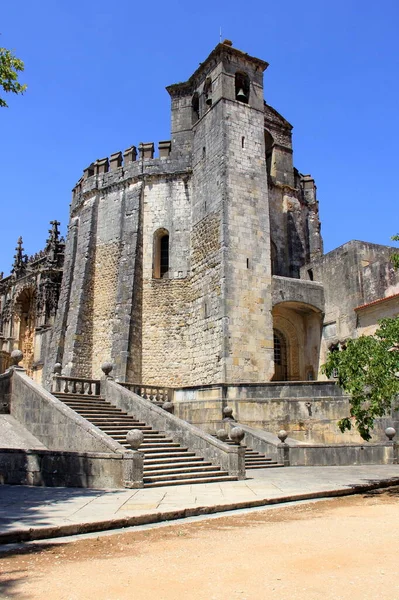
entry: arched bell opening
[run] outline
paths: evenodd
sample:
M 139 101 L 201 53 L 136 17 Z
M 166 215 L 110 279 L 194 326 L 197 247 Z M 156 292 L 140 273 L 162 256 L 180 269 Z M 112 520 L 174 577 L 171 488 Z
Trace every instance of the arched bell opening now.
M 242 72 L 236 72 L 235 77 L 235 99 L 240 102 L 247 104 L 249 103 L 250 91 L 250 81 L 249 77 L 246 73 Z
M 320 310 L 311 305 L 300 302 L 282 302 L 274 306 L 272 313 L 273 317 L 274 339 L 274 357 L 275 371 L 273 381 L 304 381 L 317 379 L 320 350 L 322 323 L 322 314 Z

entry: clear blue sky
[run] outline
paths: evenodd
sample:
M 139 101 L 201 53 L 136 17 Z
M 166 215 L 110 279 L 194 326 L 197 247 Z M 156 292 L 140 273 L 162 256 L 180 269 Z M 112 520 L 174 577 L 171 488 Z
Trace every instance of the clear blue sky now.
M 59 2 L 51 0 L 11 2 L 3 0 L 0 21 L 0 45 L 12 49 L 26 64 L 21 81 L 29 86 L 24 97 L 9 97 L 9 109 L 0 109 L 0 271 L 10 272 L 17 236 L 23 235 L 25 251 L 30 255 L 44 246 L 49 220 L 57 217 L 66 231 L 71 189 L 91 161 L 141 142 L 170 139 L 169 98 L 164 86 L 187 79 L 218 42 L 220 25 L 223 38 L 230 38 L 236 47 L 271 63 L 265 74 L 265 99 L 294 125 L 294 163 L 299 170 L 316 178 L 326 252 L 353 238 L 389 245 L 391 235 L 399 231 L 396 209 L 398 205 L 398 144 L 399 48 L 398 39 L 399 3 L 395 0 L 337 0 L 331 3 L 318 0 L 247 1 L 179 2 L 175 0 L 146 2 L 89 0 Z

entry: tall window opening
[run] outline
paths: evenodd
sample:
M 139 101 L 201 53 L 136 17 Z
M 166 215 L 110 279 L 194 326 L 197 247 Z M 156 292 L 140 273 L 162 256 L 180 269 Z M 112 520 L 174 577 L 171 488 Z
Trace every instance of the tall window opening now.
M 199 110 L 199 96 L 197 92 L 195 92 L 192 98 L 192 124 L 194 124 L 198 121 L 200 117 Z
M 243 103 L 248 104 L 249 100 L 250 90 L 250 80 L 247 74 L 242 72 L 237 72 L 235 75 L 235 99 Z
M 166 229 L 161 229 L 156 231 L 154 235 L 154 250 L 153 273 L 153 278 L 166 278 L 169 271 L 169 233 Z
M 267 130 L 266 129 L 264 133 L 265 143 L 265 154 L 266 160 L 267 174 L 268 178 L 269 178 L 272 172 L 272 162 L 273 156 L 274 140 L 273 138 Z
M 208 107 L 212 105 L 212 81 L 210 77 L 206 77 L 208 78 L 205 80 L 203 92 L 204 93 L 205 105 Z

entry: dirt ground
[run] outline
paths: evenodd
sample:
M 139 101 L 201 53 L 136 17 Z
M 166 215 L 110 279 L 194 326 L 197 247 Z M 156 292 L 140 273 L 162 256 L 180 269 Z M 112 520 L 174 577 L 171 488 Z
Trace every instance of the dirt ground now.
M 159 528 L 92 538 L 62 544 L 33 546 L 0 555 L 0 599 L 29 600 L 256 600 L 262 599 L 291 600 L 399 600 L 399 570 L 397 554 L 399 514 L 399 488 L 392 488 L 387 491 L 278 508 Z

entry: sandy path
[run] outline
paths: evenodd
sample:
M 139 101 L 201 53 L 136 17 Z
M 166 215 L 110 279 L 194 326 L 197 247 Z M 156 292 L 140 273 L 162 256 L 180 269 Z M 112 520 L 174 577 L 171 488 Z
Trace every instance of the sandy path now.
M 3 555 L 0 564 L 0 598 L 28 600 L 186 600 L 254 600 L 272 598 L 278 600 L 356 600 L 399 600 L 399 572 L 397 552 L 399 513 L 399 489 L 386 492 L 325 501 L 181 525 L 86 540 L 34 550 L 24 554 Z

